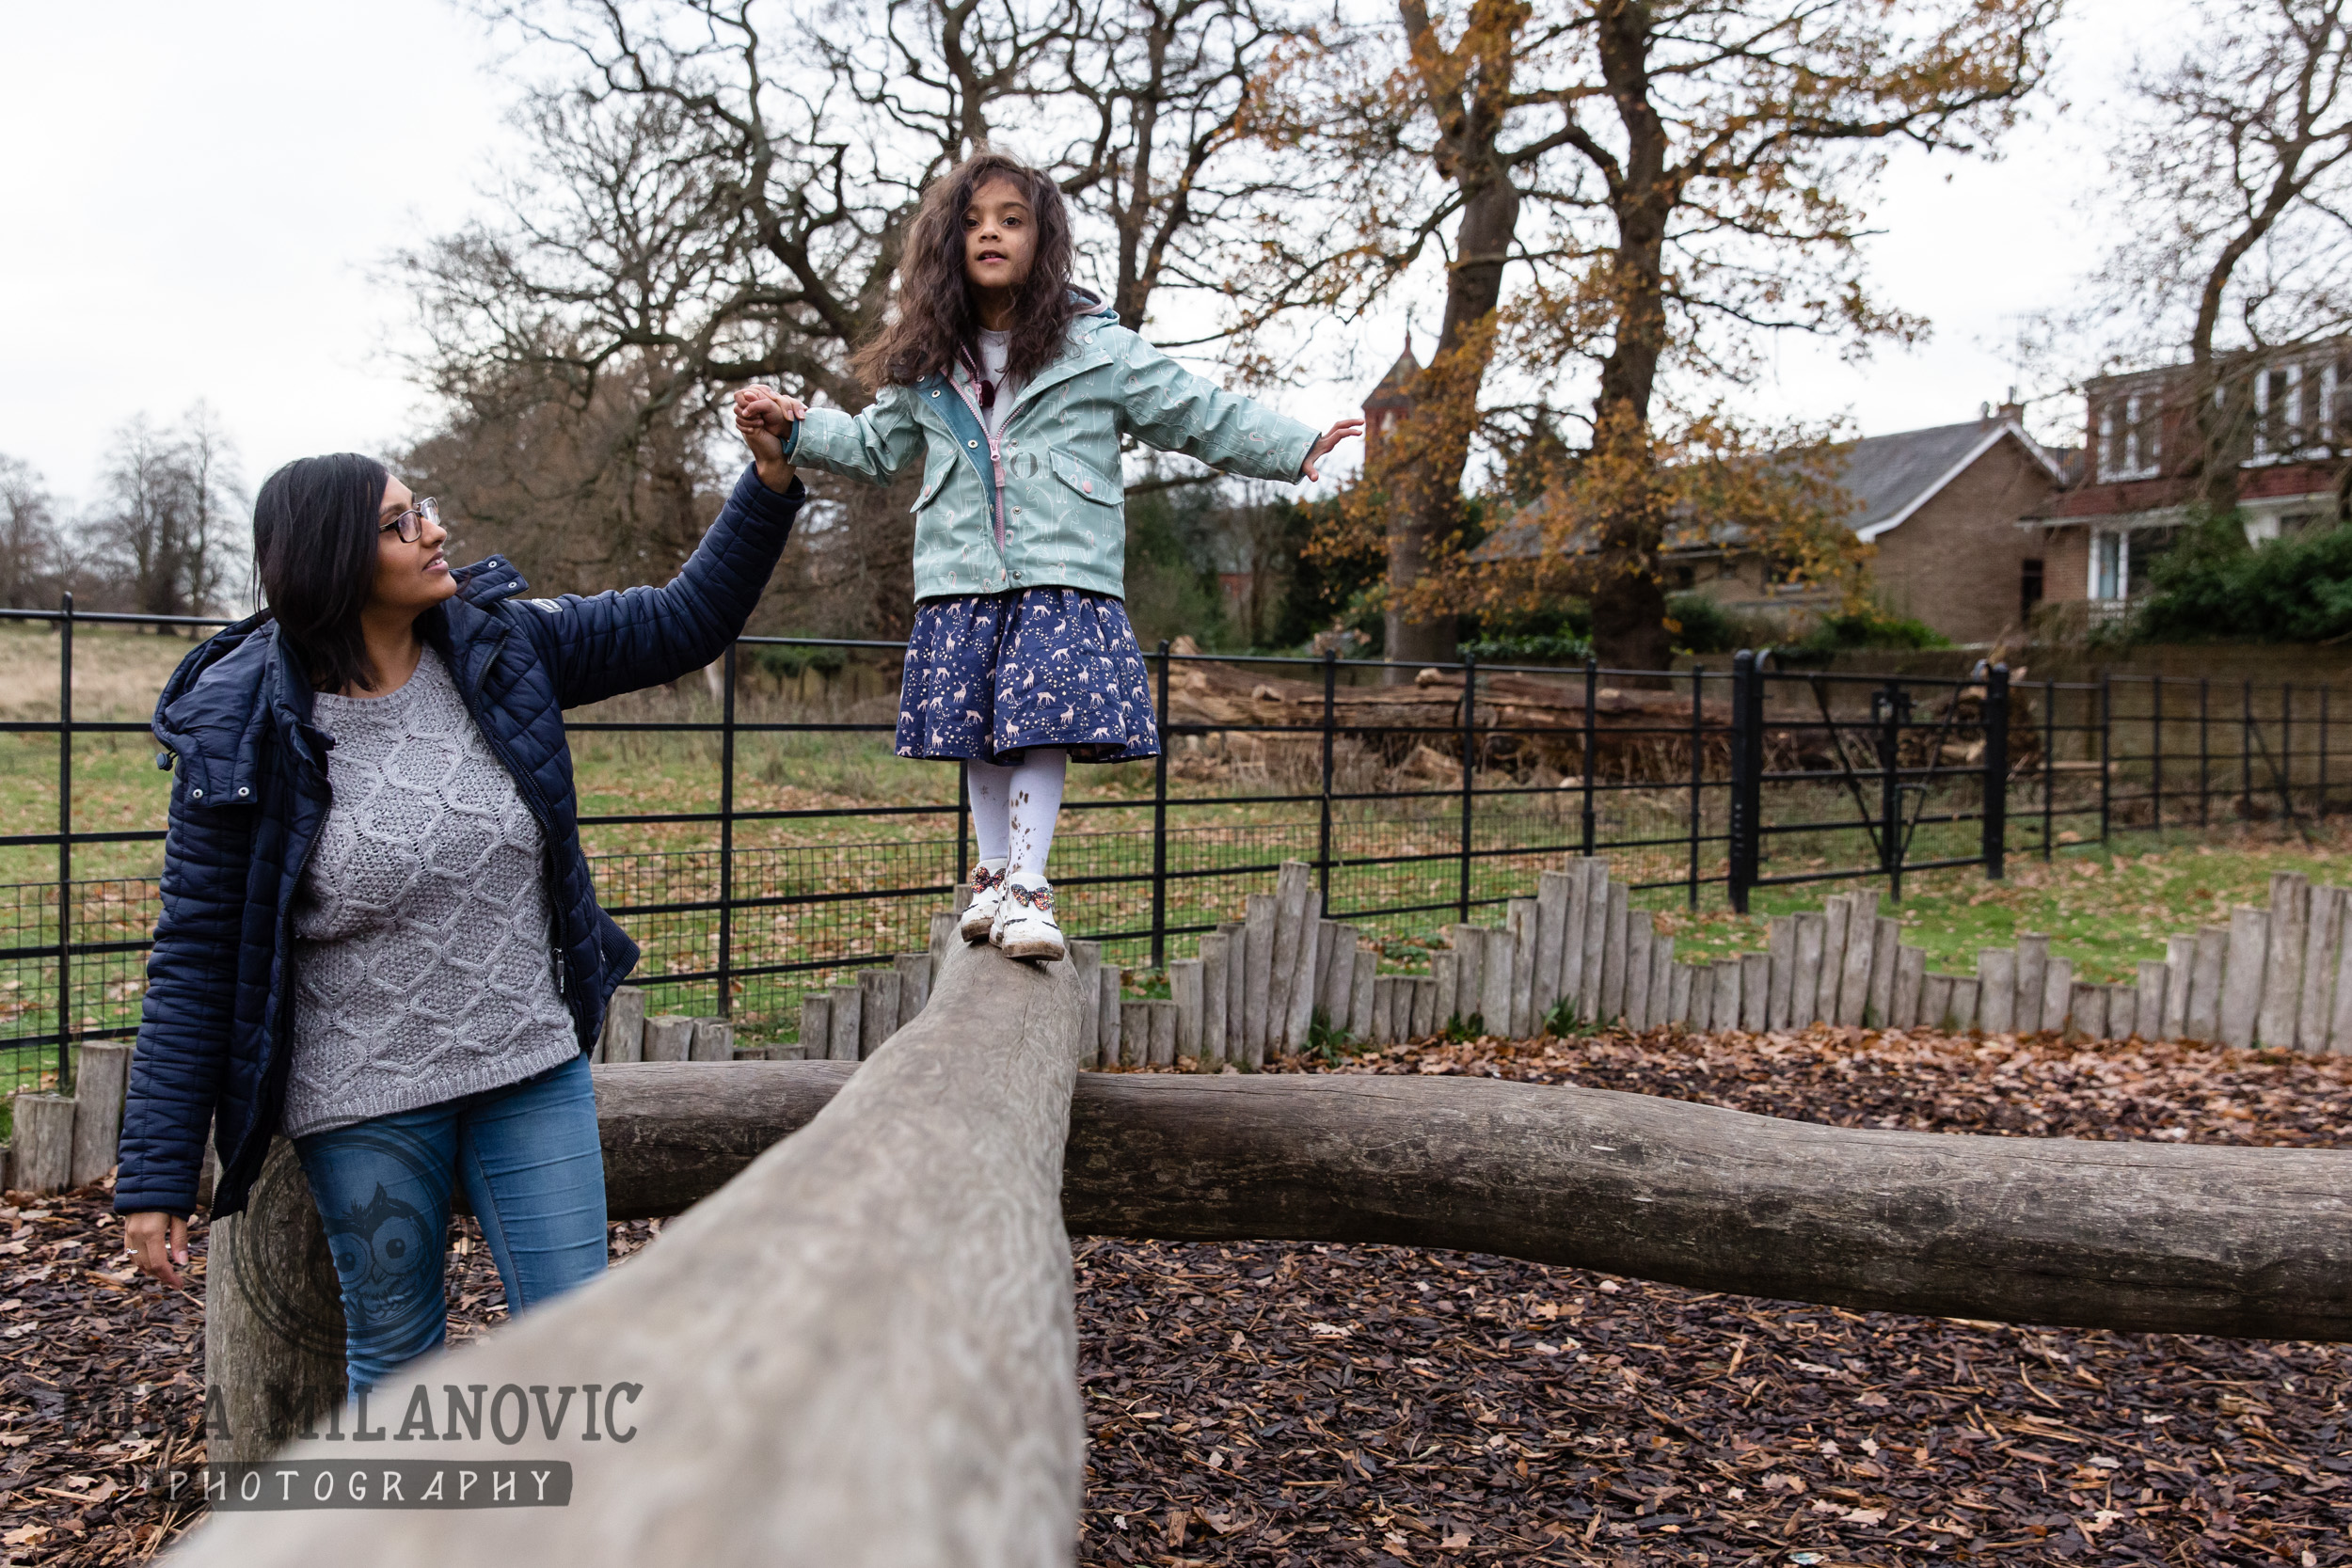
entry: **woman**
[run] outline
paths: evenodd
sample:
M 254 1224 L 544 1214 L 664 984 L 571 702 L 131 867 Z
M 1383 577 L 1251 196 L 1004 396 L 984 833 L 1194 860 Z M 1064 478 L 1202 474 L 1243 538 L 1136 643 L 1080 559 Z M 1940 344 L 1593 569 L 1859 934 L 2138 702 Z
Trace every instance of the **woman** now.
M 126 1107 L 115 1206 L 138 1267 L 177 1288 L 208 1125 L 221 1157 L 212 1215 L 239 1212 L 276 1133 L 292 1138 L 318 1204 L 342 1287 L 353 1392 L 442 1342 L 444 1243 L 453 1190 L 464 1188 L 516 1312 L 599 1274 L 607 1261 L 602 1166 L 586 1054 L 638 950 L 596 904 L 581 847 L 562 709 L 670 680 L 716 660 L 739 634 L 775 564 L 805 492 L 770 437 L 691 560 L 669 586 L 535 600 L 501 557 L 453 572 L 437 512 L 369 458 L 347 454 L 295 461 L 270 477 L 255 502 L 255 555 L 268 609 L 211 639 L 183 660 L 160 699 L 152 727 L 174 766 L 163 897 Z

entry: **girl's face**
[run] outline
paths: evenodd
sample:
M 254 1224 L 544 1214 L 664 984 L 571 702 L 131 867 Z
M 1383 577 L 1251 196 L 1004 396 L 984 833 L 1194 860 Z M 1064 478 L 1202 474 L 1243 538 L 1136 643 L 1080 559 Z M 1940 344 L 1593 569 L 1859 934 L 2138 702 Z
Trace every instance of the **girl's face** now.
M 967 280 L 977 290 L 1007 293 L 1026 280 L 1035 253 L 1035 218 L 1025 193 L 1010 181 L 997 178 L 979 186 L 964 214 L 964 259 Z
M 368 608 L 419 612 L 453 595 L 458 589 L 441 549 L 448 534 L 437 520 L 416 517 L 417 537 L 412 543 L 400 538 L 399 522 L 417 504 L 409 489 L 395 479 L 388 483 L 379 508 L 378 562 Z

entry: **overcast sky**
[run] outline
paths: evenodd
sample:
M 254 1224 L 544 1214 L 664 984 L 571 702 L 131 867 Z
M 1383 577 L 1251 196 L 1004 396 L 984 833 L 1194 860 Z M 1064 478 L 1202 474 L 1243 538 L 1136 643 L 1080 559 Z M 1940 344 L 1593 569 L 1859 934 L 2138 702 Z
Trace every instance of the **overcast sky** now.
M 29 460 L 70 500 L 89 496 L 111 433 L 138 416 L 170 420 L 199 397 L 214 404 L 254 480 L 290 457 L 338 449 L 381 450 L 417 428 L 426 411 L 398 359 L 405 305 L 377 276 L 383 258 L 406 239 L 454 226 L 516 151 L 502 121 L 513 71 L 481 25 L 442 0 L 376 0 L 366 8 L 281 0 L 195 4 L 135 0 L 101 8 L 0 0 L 0 209 L 8 218 L 0 273 L 0 452 Z M 1900 153 L 1870 212 L 1884 234 L 1871 244 L 1874 287 L 1883 300 L 1933 320 L 1932 343 L 1855 367 L 1801 342 L 1777 348 L 1774 376 L 1747 398 L 1753 413 L 1816 420 L 1845 416 L 1867 435 L 1969 419 L 2019 378 L 2010 344 L 2025 313 L 2063 303 L 2096 254 L 2084 202 L 2103 171 L 2090 121 L 2172 0 L 2074 0 L 2061 41 L 2062 78 L 1994 165 Z M 1364 389 L 1335 386 L 1280 399 L 1302 418 L 1327 418 Z M 1376 372 L 1393 354 L 1402 317 L 1373 325 L 1366 357 Z

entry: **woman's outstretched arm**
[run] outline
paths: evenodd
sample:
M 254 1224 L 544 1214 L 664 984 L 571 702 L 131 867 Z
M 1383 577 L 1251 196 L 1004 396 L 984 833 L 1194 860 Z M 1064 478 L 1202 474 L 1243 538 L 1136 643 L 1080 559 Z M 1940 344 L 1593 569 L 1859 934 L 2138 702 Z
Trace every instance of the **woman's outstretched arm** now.
M 744 470 L 724 507 L 676 577 L 666 585 L 636 587 L 586 596 L 509 601 L 503 609 L 535 641 L 555 678 L 559 704 L 567 709 L 674 679 L 718 660 L 741 633 L 776 565 L 806 491 L 788 467 L 767 460 Z M 781 495 L 762 480 L 761 469 L 789 484 Z

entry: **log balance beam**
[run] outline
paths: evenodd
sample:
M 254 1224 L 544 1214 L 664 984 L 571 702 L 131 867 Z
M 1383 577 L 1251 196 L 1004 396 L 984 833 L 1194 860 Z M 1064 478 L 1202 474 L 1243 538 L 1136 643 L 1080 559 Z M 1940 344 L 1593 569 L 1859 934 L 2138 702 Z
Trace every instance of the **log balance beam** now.
M 868 1062 L 642 1063 L 596 1069 L 612 1216 L 683 1215 L 645 1252 L 600 1281 L 413 1370 L 441 1416 L 442 1390 L 548 1391 L 519 1447 L 468 1443 L 484 1463 L 570 1462 L 569 1506 L 383 1513 L 357 1528 L 347 1514 L 219 1513 L 183 1554 L 197 1563 L 497 1561 L 517 1568 L 672 1560 L 837 1565 L 1060 1564 L 1072 1561 L 1083 1453 L 1067 1234 L 1376 1243 L 1486 1252 L 1705 1289 L 1832 1305 L 2039 1323 L 2328 1340 L 2352 1338 L 2352 1152 L 1982 1137 L 1832 1128 L 1613 1091 L 1437 1077 L 1079 1075 L 1081 998 L 1068 965 L 1041 972 L 977 948 L 950 955 L 932 1004 Z M 237 1249 L 277 1245 L 284 1277 L 317 1281 L 298 1169 L 213 1246 L 207 1324 L 248 1381 L 287 1312 L 243 1301 L 268 1260 Z M 628 1445 L 542 1438 L 547 1398 L 586 1384 L 632 1385 Z M 324 1437 L 296 1444 L 276 1462 L 436 1458 L 441 1443 L 370 1448 Z M 257 1426 L 215 1444 L 215 1458 L 262 1458 L 275 1437 Z M 377 1430 L 400 1424 L 410 1373 L 367 1415 Z

